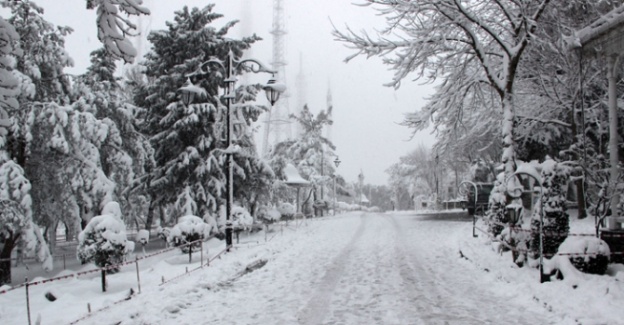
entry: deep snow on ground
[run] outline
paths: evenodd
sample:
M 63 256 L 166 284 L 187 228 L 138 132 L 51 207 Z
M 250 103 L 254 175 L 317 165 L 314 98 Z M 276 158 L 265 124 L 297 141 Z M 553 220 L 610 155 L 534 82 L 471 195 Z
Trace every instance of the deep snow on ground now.
M 99 276 L 97 274 L 30 287 L 31 311 L 34 321 L 40 314 L 41 324 L 66 324 L 87 315 L 87 302 L 95 310 L 111 305 L 107 310 L 95 313 L 77 324 L 410 324 L 622 324 L 624 320 L 623 266 L 612 265 L 607 276 L 586 275 L 583 282 L 575 289 L 566 280 L 540 284 L 537 269 L 515 267 L 508 253 L 499 254 L 483 234 L 473 239 L 471 220 L 455 216 L 417 215 L 413 213 L 370 214 L 359 212 L 310 220 L 295 229 L 292 223 L 281 232 L 278 224 L 266 238 L 264 233 L 253 234 L 230 252 L 207 267 L 160 286 L 163 276 L 167 279 L 198 266 L 199 257 L 195 255 L 193 264 L 188 264 L 188 256 L 174 251 L 140 263 L 141 293 L 126 301 L 112 305 L 126 296 L 130 288 L 137 292 L 136 268 L 132 265 L 124 267 L 121 273 L 109 277 L 109 287 L 106 293 L 101 292 Z M 0 324 L 27 324 L 24 289 L 0 295 Z M 214 256 L 224 246 L 221 241 L 208 242 L 210 256 Z M 49 290 L 59 299 L 51 303 L 43 297 Z M 262 266 L 252 271 L 244 271 L 248 265 Z M 571 228 L 585 230 L 582 224 Z

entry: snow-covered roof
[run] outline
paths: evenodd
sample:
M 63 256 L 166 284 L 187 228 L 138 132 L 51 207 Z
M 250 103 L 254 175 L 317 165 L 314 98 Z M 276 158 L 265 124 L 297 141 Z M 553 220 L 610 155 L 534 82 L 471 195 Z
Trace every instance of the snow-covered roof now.
M 284 169 L 284 173 L 286 177 L 286 179 L 285 183 L 288 185 L 296 187 L 303 187 L 310 186 L 310 182 L 302 178 L 294 165 L 290 164 L 287 164 Z
M 622 31 L 624 28 L 624 5 L 614 9 L 593 22 L 589 25 L 581 29 L 576 31 L 570 37 L 564 38 L 570 49 L 582 48 L 586 51 L 590 52 L 602 52 L 607 55 L 612 54 L 619 54 L 624 46 L 624 39 Z

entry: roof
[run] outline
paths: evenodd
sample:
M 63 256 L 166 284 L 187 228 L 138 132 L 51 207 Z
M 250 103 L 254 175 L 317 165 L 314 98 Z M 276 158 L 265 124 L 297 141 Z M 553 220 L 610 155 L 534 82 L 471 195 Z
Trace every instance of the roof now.
M 620 6 L 607 13 L 596 20 L 589 25 L 581 29 L 574 32 L 572 36 L 565 38 L 569 48 L 573 49 L 582 48 L 584 53 L 594 54 L 599 52 L 608 55 L 619 54 L 623 52 L 624 44 L 624 6 Z
M 290 186 L 297 187 L 305 187 L 310 186 L 310 182 L 309 181 L 302 178 L 299 173 L 295 166 L 289 163 L 285 166 L 284 171 L 284 175 L 285 173 L 286 180 L 284 183 Z

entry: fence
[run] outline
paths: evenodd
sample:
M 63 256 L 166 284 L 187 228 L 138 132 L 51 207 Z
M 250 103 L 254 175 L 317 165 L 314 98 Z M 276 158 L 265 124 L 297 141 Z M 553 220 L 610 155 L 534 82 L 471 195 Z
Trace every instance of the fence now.
M 130 299 L 141 291 L 140 266 L 139 262 L 186 246 L 191 246 L 202 241 L 198 240 L 180 246 L 163 249 L 153 253 L 144 255 L 115 265 L 83 271 L 38 281 L 28 281 L 28 277 L 23 283 L 4 290 L 0 290 L 0 295 L 8 294 L 22 288 L 25 290 L 26 298 L 26 307 L 28 320 L 28 324 L 31 325 L 31 310 L 29 292 L 30 287 L 68 279 L 74 279 L 89 274 L 100 273 L 102 277 L 102 288 L 104 292 L 107 284 L 106 279 L 106 270 L 115 269 L 134 264 L 136 269 L 137 293 L 130 289 L 130 294 L 120 300 L 112 302 L 108 305 L 96 310 L 92 310 L 90 304 L 86 304 L 88 313 L 69 324 L 76 324 L 88 318 L 97 313 L 108 309 Z M 227 247 L 211 257 L 204 258 L 203 254 L 204 250 L 203 245 L 200 251 L 200 261 L 199 266 L 189 270 L 187 266 L 184 272 L 176 276 L 166 279 L 162 276 L 159 286 L 165 285 L 210 265 L 214 261 L 230 250 L 232 246 Z M 283 234 L 284 228 L 296 231 L 300 224 L 295 223 L 295 227 L 279 222 L 279 230 L 275 228 L 275 234 L 269 237 L 269 232 L 265 230 L 264 241 L 269 242 L 279 234 Z M 189 249 L 189 265 L 192 261 L 192 249 Z M 71 256 L 75 259 L 75 254 L 65 254 L 54 256 Z M 32 258 L 27 258 L 23 260 L 35 260 Z M 254 244 L 260 244 L 260 241 L 255 241 Z M 15 258 L 10 259 L 15 261 Z
M 560 233 L 548 231 L 543 231 L 542 233 L 544 238 L 549 237 L 596 237 L 596 234 L 584 233 Z M 531 252 L 527 249 L 522 249 L 512 246 L 505 242 L 493 237 L 490 233 L 477 227 L 476 229 L 487 235 L 493 240 L 499 242 L 505 246 L 510 250 L 515 252 L 526 253 Z M 549 258 L 556 256 L 586 256 L 601 255 L 597 252 L 577 252 L 573 253 L 565 253 L 547 254 L 543 254 L 544 257 Z M 505 227 L 514 232 L 522 232 L 534 234 L 538 234 L 539 231 L 523 228 L 519 226 L 510 226 L 506 224 L 498 222 L 490 222 L 493 224 Z M 610 256 L 624 256 L 624 251 L 610 251 Z M 620 235 L 611 235 L 614 236 L 624 238 L 624 234 Z
M 0 295 L 6 294 L 24 287 L 26 295 L 26 303 L 28 318 L 28 324 L 31 324 L 31 315 L 29 293 L 29 288 L 33 286 L 42 285 L 53 282 L 80 277 L 89 274 L 96 273 L 100 273 L 102 277 L 102 290 L 105 291 L 107 286 L 106 275 L 107 271 L 114 269 L 118 269 L 124 266 L 134 264 L 136 268 L 138 293 L 141 293 L 141 287 L 139 267 L 139 261 L 154 257 L 174 250 L 180 249 L 186 246 L 191 246 L 202 242 L 202 240 L 186 243 L 186 244 L 161 250 L 154 253 L 148 254 L 141 257 L 137 256 L 132 260 L 125 261 L 121 263 L 104 267 L 73 273 L 69 275 L 60 276 L 38 281 L 28 281 L 27 277 L 25 282 L 4 290 L 0 290 Z M 163 277 L 162 282 L 158 285 L 163 285 L 181 277 L 189 274 L 199 269 L 209 266 L 211 262 L 218 258 L 232 247 L 227 247 L 214 256 L 206 259 L 204 265 L 203 246 L 200 250 L 200 265 L 196 268 L 189 271 L 187 266 L 185 273 L 167 280 Z M 130 299 L 136 293 L 132 292 L 132 294 L 122 300 L 114 302 L 107 306 L 92 312 L 90 306 L 87 306 L 88 314 L 71 323 L 74 324 L 89 317 L 94 313 L 107 309 L 114 305 Z M 189 263 L 192 263 L 192 249 L 189 248 Z

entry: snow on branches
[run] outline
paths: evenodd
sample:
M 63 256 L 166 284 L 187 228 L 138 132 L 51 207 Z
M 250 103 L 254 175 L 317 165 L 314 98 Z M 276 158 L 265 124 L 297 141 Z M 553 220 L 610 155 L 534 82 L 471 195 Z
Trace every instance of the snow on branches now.
M 137 54 L 136 50 L 126 36 L 133 36 L 132 32 L 137 29 L 136 25 L 126 18 L 122 17 L 119 12 L 121 11 L 131 15 L 149 15 L 150 12 L 148 8 L 140 6 L 142 0 L 90 0 L 87 5 L 88 9 L 97 7 L 97 15 L 98 37 L 103 44 L 107 51 L 117 59 L 122 59 L 127 63 L 133 63 L 134 59 Z
M 17 98 L 19 94 L 19 81 L 12 71 L 16 63 L 15 56 L 21 55 L 21 50 L 18 44 L 20 38 L 14 27 L 0 16 L 0 146 L 4 146 L 6 141 L 5 137 L 8 133 L 7 129 L 10 125 L 8 112 L 12 110 L 16 110 L 19 106 Z

